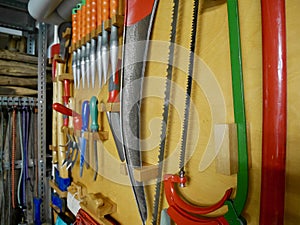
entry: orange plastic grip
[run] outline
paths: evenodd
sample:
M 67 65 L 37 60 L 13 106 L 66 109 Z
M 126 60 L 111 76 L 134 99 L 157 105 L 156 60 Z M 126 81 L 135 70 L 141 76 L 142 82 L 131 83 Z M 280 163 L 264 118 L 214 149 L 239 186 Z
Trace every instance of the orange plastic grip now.
M 109 18 L 109 0 L 103 0 L 102 3 L 102 17 L 103 21 L 107 21 Z
M 118 11 L 118 0 L 110 0 L 110 18 L 111 18 L 116 15 L 117 15 Z
M 78 4 L 77 7 L 77 41 L 80 41 L 82 38 L 81 25 L 82 27 L 82 19 L 81 15 L 82 13 L 81 8 L 81 4 Z
M 77 29 L 77 10 L 74 8 L 72 11 L 72 44 L 75 44 L 77 41 L 78 37 L 77 34 L 78 36 Z
M 88 35 L 91 31 L 91 0 L 86 0 L 86 32 Z
M 86 36 L 87 32 L 86 34 L 86 5 L 82 5 L 81 12 L 82 10 L 81 15 L 81 26 L 82 38 Z
M 97 26 L 97 1 L 95 0 L 91 0 L 91 30 L 95 30 Z M 101 14 L 100 12 L 99 14 Z M 101 18 L 101 15 L 100 16 Z
M 97 0 L 97 26 L 101 26 L 102 24 L 102 0 Z

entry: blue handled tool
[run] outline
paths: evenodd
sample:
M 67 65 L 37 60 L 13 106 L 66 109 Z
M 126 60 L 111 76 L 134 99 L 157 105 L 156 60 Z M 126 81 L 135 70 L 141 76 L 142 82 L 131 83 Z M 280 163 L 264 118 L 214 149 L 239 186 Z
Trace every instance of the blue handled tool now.
M 82 177 L 83 172 L 83 168 L 85 160 L 86 144 L 86 140 L 84 137 L 84 131 L 85 133 L 88 129 L 89 119 L 90 110 L 89 105 L 89 101 L 84 101 L 82 105 L 82 124 L 81 135 L 80 148 L 81 152 L 80 157 L 80 177 Z

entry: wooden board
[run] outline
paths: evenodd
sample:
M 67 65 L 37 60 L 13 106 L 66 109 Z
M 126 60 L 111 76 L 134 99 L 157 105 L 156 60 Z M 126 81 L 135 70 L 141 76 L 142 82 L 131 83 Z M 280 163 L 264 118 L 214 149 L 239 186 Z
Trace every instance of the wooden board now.
M 193 104 L 190 117 L 188 140 L 189 149 L 188 153 L 189 159 L 186 165 L 186 169 L 189 180 L 187 187 L 180 191 L 188 201 L 198 205 L 207 205 L 212 204 L 219 200 L 227 188 L 236 186 L 236 175 L 227 176 L 215 173 L 213 128 L 216 123 L 234 124 L 233 104 L 232 99 L 227 16 L 227 7 L 225 1 L 216 1 L 217 5 L 211 5 L 206 2 L 206 9 L 202 11 L 198 28 L 200 34 L 197 38 L 196 53 L 200 58 L 198 58 L 192 95 Z M 250 225 L 259 225 L 260 178 L 261 172 L 262 99 L 261 17 L 259 0 L 240 0 L 239 5 L 245 94 L 247 123 L 249 127 L 251 167 L 249 169 L 249 191 L 247 203 L 243 215 Z M 300 201 L 300 185 L 299 178 L 300 156 L 299 152 L 300 140 L 300 113 L 300 72 L 299 68 L 300 56 L 300 16 L 299 12 L 300 2 L 296 0 L 289 0 L 286 6 L 287 17 L 288 65 L 288 114 L 287 169 L 285 217 L 285 225 L 297 224 L 300 218 L 298 206 Z M 166 74 L 166 65 L 168 46 L 166 42 L 169 38 L 172 5 L 167 1 L 160 1 L 153 33 L 153 40 L 149 56 L 151 60 L 147 68 L 147 72 L 142 109 L 142 136 L 143 160 L 151 165 L 156 163 L 160 132 L 164 85 L 163 78 Z M 128 177 L 120 172 L 120 163 L 105 114 L 101 113 L 101 129 L 109 132 L 108 140 L 98 144 L 99 174 L 97 181 L 93 181 L 94 170 L 85 168 L 83 177 L 79 178 L 79 161 L 75 166 L 72 172 L 73 180 L 88 184 L 88 191 L 92 193 L 100 192 L 117 204 L 117 212 L 111 215 L 122 224 L 137 224 L 140 220 L 129 182 Z M 182 46 L 176 48 L 176 59 L 175 63 L 178 68 L 174 73 L 174 81 L 169 128 L 167 135 L 167 146 L 168 158 L 165 169 L 166 173 L 178 173 L 178 151 L 180 143 L 181 126 L 184 100 L 183 95 L 186 82 L 187 58 L 186 50 L 188 46 L 191 18 L 191 1 L 184 1 L 183 12 L 179 15 L 185 18 L 178 25 L 178 35 L 177 42 Z M 82 100 L 90 100 L 92 95 L 98 96 L 99 102 L 107 100 L 107 85 L 102 88 L 75 90 L 76 106 L 76 111 L 80 113 Z M 149 181 L 146 188 L 149 219 L 147 225 L 151 224 L 151 218 L 154 189 L 153 181 Z M 164 198 L 163 208 L 168 206 Z M 207 155 L 207 160 L 203 160 L 203 155 Z M 225 212 L 226 208 L 220 213 Z
M 24 63 L 36 64 L 36 66 L 38 62 L 38 58 L 37 56 L 33 56 L 26 54 L 24 54 L 16 52 L 5 50 L 0 50 L 0 59 L 2 59 L 11 61 L 26 62 Z

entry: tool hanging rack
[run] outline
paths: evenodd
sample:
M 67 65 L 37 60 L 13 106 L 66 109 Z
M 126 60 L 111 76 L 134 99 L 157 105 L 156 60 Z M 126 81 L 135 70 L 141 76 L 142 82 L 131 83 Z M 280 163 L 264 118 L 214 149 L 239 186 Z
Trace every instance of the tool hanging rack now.
M 33 223 L 36 217 L 35 214 L 40 206 L 35 204 L 34 198 L 39 191 L 39 176 L 37 176 L 38 168 L 37 131 L 37 103 L 37 98 L 30 97 L 0 96 L 0 105 L 1 113 L 0 117 L 1 123 L 1 147 L 0 152 L 1 156 L 0 173 L 1 202 L 0 207 L 1 209 L 0 224 L 21 224 Z
M 64 39 L 61 43 L 53 46 L 50 62 L 53 69 L 53 104 L 52 145 L 48 147 L 52 150 L 53 175 L 50 185 L 53 191 L 51 205 L 53 212 L 54 218 L 63 218 L 67 216 L 73 221 L 104 225 L 117 224 L 116 219 L 124 224 L 135 223 L 150 224 L 152 219 L 150 215 L 154 216 L 153 225 L 158 224 L 160 210 L 168 204 L 168 196 L 163 198 L 159 187 L 156 197 L 155 202 L 152 206 L 147 196 L 153 196 L 147 185 L 159 177 L 158 184 L 163 188 L 162 178 L 164 172 L 153 159 L 151 153 L 142 151 L 143 145 L 139 143 L 145 128 L 144 116 L 141 112 L 158 111 L 141 104 L 141 88 L 148 85 L 142 81 L 136 86 L 131 83 L 147 76 L 148 64 L 148 45 L 151 38 L 152 27 L 161 25 L 156 20 L 156 8 L 161 15 L 159 6 L 162 1 L 149 1 L 145 3 L 132 4 L 134 1 L 83 0 L 72 9 L 72 26 L 66 26 L 65 30 L 60 29 L 59 36 Z M 184 8 L 192 7 L 192 3 L 182 1 L 178 12 L 181 16 L 179 23 L 186 24 L 194 22 L 194 30 L 191 34 L 193 39 L 192 43 L 181 43 L 187 48 L 189 44 L 193 46 L 190 53 L 196 53 L 196 33 L 197 27 L 195 21 L 202 12 L 199 8 L 201 1 L 195 1 L 195 13 L 191 16 L 182 16 Z M 193 208 L 202 215 L 223 207 L 233 192 L 229 189 L 217 206 Z M 185 38 L 189 28 L 185 25 L 185 29 L 178 29 L 178 35 Z M 180 130 L 179 121 L 172 121 L 171 125 Z M 134 56 L 140 56 L 143 61 L 136 64 Z M 163 2 L 164 6 L 171 11 L 171 3 Z M 125 4 L 128 11 L 121 7 L 116 7 L 117 2 L 120 6 Z M 135 45 L 137 41 L 148 43 L 143 45 Z M 188 97 L 193 96 L 194 89 L 188 92 Z M 186 71 L 183 77 L 195 73 Z M 226 220 L 223 216 L 218 219 L 227 224 Z M 184 81 L 176 80 L 177 84 L 184 85 Z M 167 187 L 172 187 L 176 182 L 171 181 Z M 174 63 L 176 63 L 177 50 L 175 48 Z M 174 68 L 177 73 L 174 80 L 178 79 L 180 73 Z M 135 140 L 129 135 L 133 130 Z M 190 122 L 190 118 L 186 116 L 186 124 Z M 193 176 L 192 183 L 199 178 Z M 230 182 L 230 187 L 234 187 L 234 182 Z M 186 114 L 191 113 L 188 106 Z M 131 105 L 136 99 L 138 104 Z M 188 170 L 188 176 L 194 172 Z M 185 178 L 179 182 L 186 183 Z M 127 12 L 131 17 L 124 16 Z M 163 131 L 162 138 L 167 133 Z M 119 90 L 123 90 L 120 97 Z M 184 204 L 184 208 L 191 205 Z M 66 55 L 60 52 L 69 52 Z M 208 220 L 199 220 L 200 223 Z M 120 43 L 124 44 L 121 49 Z M 199 193 L 194 191 L 195 196 Z
M 33 97 L 14 97 L 4 96 L 0 96 L 0 106 L 27 106 L 36 107 L 37 105 L 37 99 Z

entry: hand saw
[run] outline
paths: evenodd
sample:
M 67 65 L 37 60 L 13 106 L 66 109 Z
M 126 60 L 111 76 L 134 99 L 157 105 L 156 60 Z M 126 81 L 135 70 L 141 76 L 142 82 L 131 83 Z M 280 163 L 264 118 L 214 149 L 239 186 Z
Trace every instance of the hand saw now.
M 121 136 L 124 148 L 124 152 L 128 173 L 142 222 L 145 225 L 147 218 L 147 209 L 143 182 L 136 181 L 133 175 L 134 168 L 141 168 L 142 166 L 140 142 L 140 106 L 143 80 L 146 64 L 150 36 L 158 2 L 158 0 L 151 0 L 147 1 L 137 0 L 126 0 L 125 23 L 123 38 L 122 71 L 122 85 L 120 115 L 121 113 Z M 141 44 L 142 42 L 142 46 L 137 46 Z

